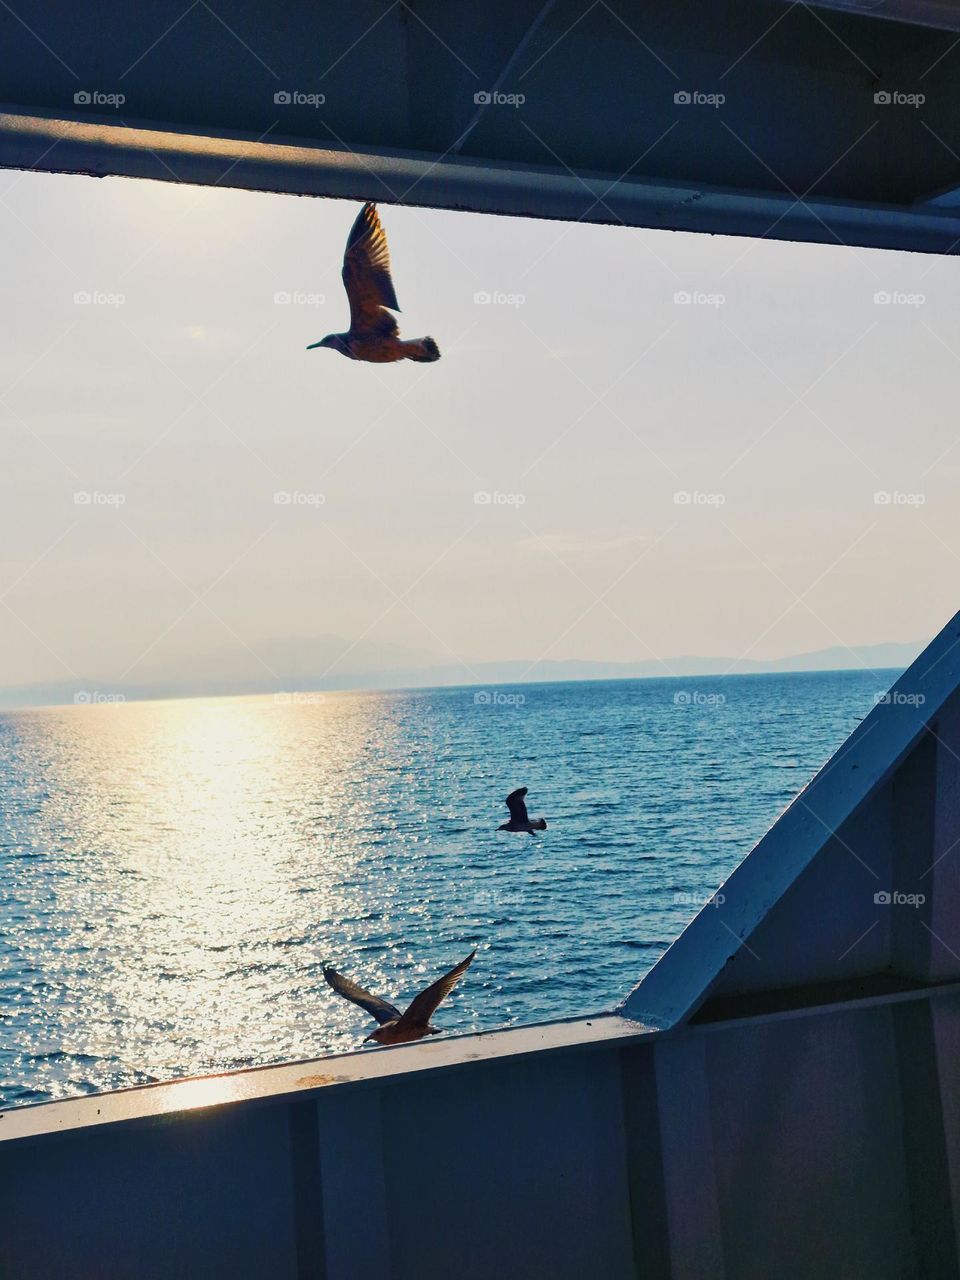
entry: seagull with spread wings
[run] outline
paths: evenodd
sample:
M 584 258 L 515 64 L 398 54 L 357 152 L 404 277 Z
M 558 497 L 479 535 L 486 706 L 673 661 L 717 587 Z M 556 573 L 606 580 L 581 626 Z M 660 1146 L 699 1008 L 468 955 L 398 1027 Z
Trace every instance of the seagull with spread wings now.
M 365 1010 L 381 1025 L 364 1040 L 372 1040 L 382 1045 L 393 1045 L 418 1040 L 428 1035 L 440 1034 L 440 1029 L 430 1025 L 430 1019 L 439 1005 L 465 973 L 477 953 L 475 948 L 467 957 L 446 974 L 417 995 L 404 1012 L 356 984 L 331 967 L 325 967 L 323 971 L 325 979 L 335 992 Z
M 405 342 L 400 339 L 397 321 L 391 312 L 400 310 L 390 272 L 390 260 L 387 241 L 375 204 L 367 201 L 356 218 L 348 239 L 343 262 L 342 277 L 350 307 L 350 328 L 347 332 L 330 334 L 306 349 L 330 348 L 354 360 L 382 363 L 407 359 L 419 362 L 433 362 L 440 358 L 439 347 L 431 336 Z
M 508 822 L 501 825 L 498 830 L 516 833 L 525 832 L 533 836 L 539 830 L 545 830 L 547 826 L 546 820 L 542 818 L 531 820 L 528 815 L 525 800 L 529 788 L 523 787 L 513 791 L 505 800 L 510 813 L 510 818 Z

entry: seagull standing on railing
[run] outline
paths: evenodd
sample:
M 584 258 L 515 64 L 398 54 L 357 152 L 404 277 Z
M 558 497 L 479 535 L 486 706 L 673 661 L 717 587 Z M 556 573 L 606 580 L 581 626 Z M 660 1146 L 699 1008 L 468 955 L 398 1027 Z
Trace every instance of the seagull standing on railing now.
M 368 1012 L 381 1025 L 364 1040 L 372 1040 L 382 1045 L 393 1045 L 418 1040 L 428 1035 L 440 1034 L 440 1029 L 430 1025 L 430 1019 L 441 1002 L 451 991 L 470 965 L 476 953 L 476 949 L 446 974 L 416 996 L 403 1013 L 390 1003 L 372 994 L 329 966 L 323 969 L 325 981 L 340 995 Z
M 524 797 L 528 794 L 528 788 L 523 787 L 513 791 L 505 800 L 510 813 L 510 820 L 500 826 L 498 830 L 516 833 L 525 832 L 533 836 L 539 830 L 544 830 L 548 827 L 546 820 L 542 818 L 534 820 L 529 819 Z
M 348 239 L 343 262 L 342 277 L 350 307 L 350 327 L 347 332 L 330 334 L 306 349 L 330 348 L 354 360 L 381 363 L 407 359 L 419 362 L 433 362 L 440 358 L 439 348 L 432 336 L 406 342 L 400 339 L 397 322 L 391 311 L 400 311 L 390 272 L 390 261 L 387 240 L 375 205 L 369 201 L 363 206 L 354 223 Z

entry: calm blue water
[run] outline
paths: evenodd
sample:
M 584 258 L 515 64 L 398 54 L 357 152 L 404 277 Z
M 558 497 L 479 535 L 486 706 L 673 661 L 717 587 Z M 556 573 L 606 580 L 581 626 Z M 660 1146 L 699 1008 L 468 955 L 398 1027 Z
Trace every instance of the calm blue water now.
M 30 711 L 0 714 L 0 1102 L 4 1105 L 355 1048 L 373 1024 L 325 987 L 321 965 L 331 963 L 398 1003 L 477 946 L 481 949 L 465 981 L 437 1015 L 438 1025 L 460 1032 L 613 1007 L 652 964 L 726 875 L 868 710 L 893 674 L 833 673 L 534 685 L 501 688 L 485 703 L 474 689 L 195 700 Z M 507 790 L 526 784 L 531 816 L 547 816 L 550 829 L 538 838 L 498 833 Z

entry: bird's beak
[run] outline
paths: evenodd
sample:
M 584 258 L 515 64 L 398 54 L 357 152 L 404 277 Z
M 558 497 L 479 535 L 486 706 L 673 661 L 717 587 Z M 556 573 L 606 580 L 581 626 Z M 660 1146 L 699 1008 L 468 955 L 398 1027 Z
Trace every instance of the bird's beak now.
M 307 350 L 315 349 L 326 345 L 325 340 L 321 340 L 313 344 L 308 345 Z

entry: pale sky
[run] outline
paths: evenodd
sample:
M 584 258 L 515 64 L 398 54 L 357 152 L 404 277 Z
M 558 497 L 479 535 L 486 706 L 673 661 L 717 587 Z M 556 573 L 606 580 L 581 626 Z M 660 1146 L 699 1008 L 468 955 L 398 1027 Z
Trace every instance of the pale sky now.
M 434 335 L 444 355 L 437 365 L 366 366 L 305 345 L 348 324 L 338 269 L 357 204 L 132 181 L 5 172 L 0 185 L 7 323 L 0 355 L 0 426 L 5 464 L 0 475 L 0 686 L 64 680 L 134 682 L 228 674 L 252 678 L 408 663 L 557 658 L 629 661 L 694 653 L 769 658 L 830 646 L 918 640 L 936 632 L 958 606 L 960 425 L 955 405 L 960 369 L 958 259 L 384 207 L 404 336 Z M 678 291 L 702 296 L 686 306 L 674 301 Z M 878 306 L 877 292 L 904 296 Z

